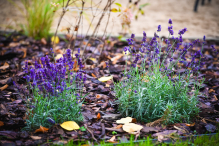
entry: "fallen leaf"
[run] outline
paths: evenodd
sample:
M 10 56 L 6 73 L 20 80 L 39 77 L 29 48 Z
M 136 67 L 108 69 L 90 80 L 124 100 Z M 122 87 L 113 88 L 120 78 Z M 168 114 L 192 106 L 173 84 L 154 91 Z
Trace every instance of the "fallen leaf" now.
M 214 100 L 218 100 L 219 99 L 215 96 L 217 95 L 212 96 L 216 99 Z
M 108 84 L 106 84 L 105 87 L 110 87 L 110 85 Z
M 108 142 L 113 143 L 118 143 L 115 141 L 116 137 L 115 135 L 109 140 L 107 140 Z
M 35 136 L 29 136 L 33 139 L 35 140 L 39 140 L 43 137 Z
M 98 113 L 97 115 L 97 119 L 98 121 L 101 117 L 100 113 Z
M 116 121 L 116 123 L 121 124 L 131 123 L 132 121 L 132 117 L 125 117 L 127 118 L 123 118 L 121 119 Z
M 209 93 L 214 92 L 216 91 L 214 89 L 210 89 L 209 92 Z
M 97 78 L 95 74 L 92 73 L 92 75 L 91 73 L 92 77 Z
M 111 12 L 117 12 L 119 11 L 115 8 L 113 8 L 112 7 Z
M 36 132 L 33 133 L 44 132 L 42 133 L 47 132 L 48 132 L 49 128 L 46 128 L 40 125 L 40 128 L 34 131 Z
M 72 121 L 67 121 L 63 123 L 60 125 L 63 129 L 70 131 L 75 130 L 76 130 L 80 128 L 76 122 Z
M 96 96 L 96 98 L 100 98 L 101 97 L 98 93 Z
M 47 44 L 47 42 L 45 38 L 42 38 L 41 41 L 42 44 L 45 45 Z
M 57 36 L 53 36 L 51 39 L 52 44 L 54 42 L 56 44 L 60 43 L 59 42 L 59 37 Z
M 152 137 L 156 137 L 160 135 L 165 136 L 167 136 L 173 133 L 176 133 L 178 131 L 176 130 L 164 130 L 166 131 L 156 133 L 152 135 Z
M 123 127 L 123 125 L 119 125 L 114 128 L 119 129 Z
M 90 60 L 95 61 L 97 60 L 94 58 L 89 58 Z
M 118 55 L 114 57 L 111 59 L 112 63 L 112 64 L 116 64 L 118 60 L 122 57 L 123 57 L 123 54 L 118 54 Z
M 129 55 L 130 53 L 127 49 L 126 53 L 125 51 L 123 51 L 123 55 Z
M 0 127 L 4 125 L 4 124 L 1 120 L 0 123 Z
M 25 58 L 27 54 L 27 48 L 23 48 L 21 49 L 24 53 L 24 54 L 22 58 Z
M 9 68 L 9 65 L 6 61 L 3 66 L 0 67 L 0 70 L 5 70 L 5 69 Z
M 104 82 L 108 81 L 109 80 L 113 79 L 113 76 L 109 76 L 107 77 L 102 77 L 98 79 L 99 81 Z
M 195 122 L 191 124 L 186 124 L 186 126 L 194 126 L 195 124 Z
M 2 91 L 6 89 L 7 87 L 8 89 L 8 85 L 6 83 L 4 86 L 0 87 L 1 92 Z
M 163 142 L 164 141 L 169 139 L 167 138 L 166 138 L 162 135 L 158 135 L 158 140 L 159 142 Z
M 56 55 L 55 59 L 57 60 L 63 57 L 63 55 L 61 54 L 57 54 L 59 55 Z
M 125 123 L 127 124 L 123 125 L 123 130 L 129 133 L 130 133 L 141 130 L 143 127 L 143 126 L 132 123 Z
M 134 118 L 132 118 L 132 122 L 130 123 L 136 123 L 138 121 Z

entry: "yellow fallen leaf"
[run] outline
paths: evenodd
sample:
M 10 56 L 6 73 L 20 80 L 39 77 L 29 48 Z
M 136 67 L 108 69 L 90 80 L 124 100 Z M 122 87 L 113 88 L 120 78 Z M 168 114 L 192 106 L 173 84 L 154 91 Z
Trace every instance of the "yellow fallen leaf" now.
M 63 55 L 62 54 L 58 54 L 55 58 L 57 60 L 63 57 Z
M 108 81 L 109 80 L 113 79 L 113 76 L 109 76 L 107 77 L 102 77 L 98 79 L 99 81 L 104 82 Z
M 112 7 L 111 12 L 117 12 L 119 11 L 115 8 L 113 8 Z
M 123 118 L 121 119 L 116 121 L 116 123 L 121 124 L 131 123 L 132 121 L 132 117 L 125 117 L 127 118 Z
M 129 55 L 130 53 L 127 49 L 126 53 L 125 51 L 123 51 L 123 55 Z
M 59 37 L 55 36 L 57 37 L 53 36 L 51 39 L 52 44 L 54 42 L 56 44 L 60 43 L 59 42 Z
M 97 60 L 94 58 L 89 58 L 90 60 L 95 61 Z
M 76 130 L 80 128 L 76 122 L 72 121 L 67 121 L 63 123 L 60 125 L 63 129 L 70 131 L 75 130 Z
M 123 125 L 123 130 L 129 133 L 130 133 L 137 131 L 141 131 L 139 130 L 143 129 L 143 126 L 132 123 L 125 123 L 127 124 Z

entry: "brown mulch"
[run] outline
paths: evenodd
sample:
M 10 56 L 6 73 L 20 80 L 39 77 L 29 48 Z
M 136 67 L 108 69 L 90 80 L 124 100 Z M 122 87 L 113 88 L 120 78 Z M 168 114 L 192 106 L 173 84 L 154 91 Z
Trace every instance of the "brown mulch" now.
M 117 110 L 117 107 L 115 93 L 111 90 L 113 87 L 113 81 L 101 82 L 97 78 L 110 75 L 109 72 L 113 75 L 114 82 L 117 82 L 121 80 L 125 63 L 125 57 L 122 56 L 123 47 L 128 44 L 113 38 L 107 44 L 104 51 L 100 54 L 101 42 L 93 40 L 89 45 L 90 46 L 85 55 L 95 59 L 88 59 L 86 62 L 85 69 L 88 79 L 85 84 L 86 89 L 85 93 L 90 93 L 85 99 L 86 103 L 83 107 L 84 122 L 79 125 L 86 127 L 87 131 L 67 131 L 63 129 L 58 125 L 52 126 L 47 133 L 34 133 L 35 129 L 30 132 L 21 130 L 25 125 L 25 114 L 27 109 L 25 103 L 25 97 L 28 93 L 25 89 L 25 81 L 23 77 L 25 74 L 22 69 L 26 60 L 28 61 L 29 65 L 34 64 L 34 61 L 46 55 L 50 55 L 50 42 L 47 40 L 43 40 L 37 41 L 19 34 L 14 33 L 6 37 L 4 34 L 0 35 L 0 135 L 0 145 L 37 145 L 62 144 L 67 143 L 71 138 L 75 141 L 79 141 L 94 140 L 92 141 L 109 140 L 113 136 L 112 131 L 117 132 L 116 137 L 122 137 L 121 141 L 127 140 L 130 134 L 126 133 L 119 125 L 114 122 L 122 117 Z M 141 131 L 140 138 L 145 138 L 153 133 L 155 135 L 161 132 L 172 133 L 170 132 L 175 132 L 181 135 L 188 135 L 196 130 L 197 134 L 203 134 L 207 132 L 215 132 L 218 127 L 219 119 L 219 67 L 218 56 L 214 54 L 210 46 L 211 45 L 216 45 L 217 52 L 219 49 L 219 42 L 208 40 L 204 47 L 203 52 L 207 58 L 206 65 L 201 71 L 200 77 L 201 76 L 205 77 L 204 87 L 200 91 L 206 96 L 198 96 L 200 102 L 199 106 L 201 110 L 198 117 L 194 117 L 194 123 L 196 124 L 186 125 L 189 123 L 178 123 L 162 127 L 159 122 L 151 127 L 146 126 L 146 123 L 138 123 L 145 127 Z M 59 44 L 54 49 L 56 54 L 63 53 L 62 48 L 66 48 L 67 44 L 61 39 Z M 20 88 L 24 88 L 24 93 L 18 94 L 13 83 L 14 80 L 18 84 Z M 109 70 L 106 67 L 105 61 L 110 61 Z M 136 39 L 136 48 L 140 47 L 140 42 Z M 76 47 L 80 45 L 80 39 L 75 42 Z M 197 46 L 194 48 L 198 49 L 202 46 Z M 193 40 L 186 40 L 186 42 L 190 42 Z M 186 132 L 182 132 L 183 128 Z M 136 133 L 136 139 L 138 136 Z

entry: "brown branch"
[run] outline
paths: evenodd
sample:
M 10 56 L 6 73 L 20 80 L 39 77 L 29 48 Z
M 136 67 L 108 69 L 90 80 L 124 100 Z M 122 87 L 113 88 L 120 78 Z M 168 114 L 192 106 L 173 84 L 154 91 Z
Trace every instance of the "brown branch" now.
M 111 0 L 108 0 L 108 1 L 104 9 L 103 8 L 103 12 L 94 30 L 91 36 L 90 38 L 89 36 L 89 39 L 83 51 L 82 52 L 82 56 L 81 54 L 82 58 L 84 53 L 85 52 L 88 45 L 91 39 L 94 35 L 97 30 L 97 29 L 99 26 L 104 16 L 106 11 L 111 4 Z

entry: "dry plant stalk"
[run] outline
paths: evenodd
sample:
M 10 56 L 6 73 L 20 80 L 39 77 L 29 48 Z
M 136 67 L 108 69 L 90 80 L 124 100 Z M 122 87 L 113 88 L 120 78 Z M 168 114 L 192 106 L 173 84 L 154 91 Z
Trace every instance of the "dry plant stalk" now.
M 86 44 L 83 50 L 82 49 L 82 45 L 85 39 L 88 35 L 88 33 L 95 18 L 96 18 L 98 9 L 94 9 L 94 7 L 95 7 L 99 8 L 101 3 L 104 1 L 102 0 L 100 0 L 97 4 L 93 5 L 93 1 L 91 0 L 91 5 L 89 8 L 91 9 L 92 13 L 91 23 L 90 24 L 87 31 L 82 40 L 80 43 L 79 48 L 81 48 L 81 52 L 83 53 L 81 55 L 84 60 L 83 62 L 85 62 L 87 58 L 86 58 L 83 56 L 92 38 L 93 39 L 98 40 L 104 44 L 102 48 L 101 47 L 100 56 L 105 46 L 104 36 L 106 36 L 106 32 L 109 22 L 110 17 L 110 13 L 108 14 L 108 18 L 104 31 L 103 35 L 101 39 L 97 38 L 96 38 L 95 34 L 96 34 L 101 23 L 104 17 L 106 12 L 110 12 L 111 8 L 111 6 L 114 2 L 116 0 L 107 0 L 107 1 L 102 11 L 102 13 L 100 17 L 99 18 L 98 22 L 95 27 L 93 31 L 91 37 L 90 35 L 88 41 Z M 74 49 L 75 43 L 76 42 L 79 30 L 80 29 L 84 30 L 83 29 L 83 27 L 80 27 L 81 23 L 83 23 L 83 14 L 85 11 L 85 3 L 88 1 L 84 0 L 74 0 L 72 3 L 71 0 L 68 0 L 66 4 L 64 6 L 64 0 L 63 1 L 63 5 L 62 3 L 63 9 L 59 19 L 57 27 L 55 33 L 55 37 L 56 37 L 60 24 L 69 7 L 69 6 L 73 4 L 79 11 L 80 9 L 80 14 L 74 26 L 75 29 L 73 30 L 72 34 L 69 39 L 68 49 L 69 48 L 71 48 L 73 51 L 72 51 L 74 54 Z M 79 7 L 78 5 L 77 7 L 76 2 L 80 2 L 81 4 Z M 72 45 L 71 41 L 73 40 L 73 43 Z M 76 32 L 76 33 L 73 32 L 77 31 Z M 74 38 L 75 38 L 74 41 L 73 38 Z M 54 41 L 53 44 L 54 46 Z M 71 26 L 73 26 L 72 24 Z

